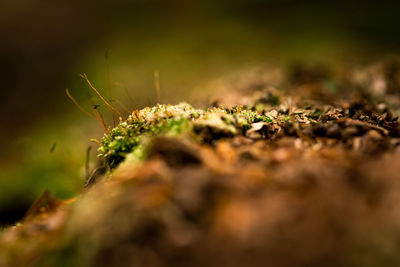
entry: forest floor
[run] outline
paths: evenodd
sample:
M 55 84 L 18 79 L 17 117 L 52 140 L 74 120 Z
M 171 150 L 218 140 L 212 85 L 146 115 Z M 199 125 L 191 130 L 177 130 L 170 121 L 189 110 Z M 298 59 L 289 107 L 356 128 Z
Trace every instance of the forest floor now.
M 185 103 L 177 105 L 158 105 L 135 111 L 100 140 L 98 168 L 92 171 L 84 191 L 74 199 L 58 200 L 46 192 L 36 201 L 21 222 L 0 232 L 0 266 L 268 266 L 400 266 L 400 145 L 400 61 L 394 57 L 384 61 L 360 67 L 340 66 L 298 65 L 289 69 L 261 68 L 233 76 L 214 86 L 213 99 L 206 109 L 199 109 Z

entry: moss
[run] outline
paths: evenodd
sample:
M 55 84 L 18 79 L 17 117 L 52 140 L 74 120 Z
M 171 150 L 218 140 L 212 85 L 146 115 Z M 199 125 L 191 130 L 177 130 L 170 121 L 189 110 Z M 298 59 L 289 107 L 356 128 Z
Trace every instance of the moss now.
M 205 110 L 196 109 L 186 103 L 182 103 L 177 105 L 157 105 L 153 107 L 147 107 L 139 111 L 133 112 L 126 121 L 121 121 L 121 123 L 114 128 L 109 130 L 109 134 L 105 135 L 101 141 L 101 145 L 98 150 L 100 158 L 104 159 L 105 163 L 110 169 L 114 169 L 125 159 L 128 154 L 139 160 L 145 159 L 146 155 L 143 143 L 144 138 L 159 135 L 165 135 L 174 136 L 186 133 L 205 143 L 209 143 L 220 138 L 229 137 L 242 133 L 250 128 L 252 123 L 261 122 L 273 122 L 272 118 L 253 108 L 238 106 L 230 109 L 214 108 L 209 108 Z

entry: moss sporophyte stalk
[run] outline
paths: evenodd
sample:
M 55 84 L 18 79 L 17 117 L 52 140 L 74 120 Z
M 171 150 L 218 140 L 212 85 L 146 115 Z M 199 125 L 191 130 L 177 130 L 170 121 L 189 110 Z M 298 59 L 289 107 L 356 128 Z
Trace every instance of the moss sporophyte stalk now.
M 252 123 L 261 122 L 273 122 L 272 118 L 260 112 L 254 111 L 248 108 L 241 107 L 237 107 L 229 109 L 215 108 L 210 108 L 205 110 L 197 109 L 186 103 L 181 103 L 177 105 L 157 105 L 153 107 L 147 107 L 141 110 L 133 112 L 125 121 L 121 121 L 115 128 L 109 130 L 109 133 L 102 138 L 98 157 L 104 159 L 105 163 L 110 169 L 114 169 L 120 163 L 130 154 L 141 160 L 145 155 L 143 148 L 143 138 L 160 135 L 176 136 L 182 134 L 187 134 L 202 142 L 210 142 L 214 139 L 226 137 L 230 137 L 243 132 L 250 128 Z

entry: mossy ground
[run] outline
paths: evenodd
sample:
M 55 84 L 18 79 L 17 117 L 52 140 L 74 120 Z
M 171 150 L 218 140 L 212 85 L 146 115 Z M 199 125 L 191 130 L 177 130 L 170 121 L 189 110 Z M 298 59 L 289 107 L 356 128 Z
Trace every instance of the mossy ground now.
M 230 84 L 215 94 L 217 100 L 205 108 L 195 108 L 185 103 L 174 105 L 158 105 L 135 111 L 103 137 L 99 150 L 99 156 L 109 170 L 74 201 L 60 201 L 48 195 L 39 200 L 22 223 L 3 231 L 0 237 L 0 266 L 22 266 L 27 265 L 46 266 L 63 265 L 72 266 L 241 266 L 396 266 L 400 264 L 399 256 L 400 222 L 398 211 L 400 184 L 398 180 L 400 152 L 400 129 L 398 117 L 400 108 L 400 87 L 392 86 L 400 74 L 385 75 L 385 63 L 379 63 L 370 74 L 367 68 L 361 73 L 369 73 L 361 78 L 351 69 L 345 74 L 316 75 L 310 70 L 289 72 L 280 84 L 254 77 L 246 82 L 234 79 L 235 88 Z M 376 91 L 374 78 L 385 80 L 385 91 Z

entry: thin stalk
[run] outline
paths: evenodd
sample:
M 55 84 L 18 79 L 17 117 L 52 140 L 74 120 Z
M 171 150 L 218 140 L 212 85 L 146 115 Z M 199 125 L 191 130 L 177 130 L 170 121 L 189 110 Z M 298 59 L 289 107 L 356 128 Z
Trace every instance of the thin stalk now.
M 66 93 L 67 95 L 71 100 L 82 112 L 91 117 L 95 119 L 95 116 L 84 109 L 73 97 L 70 93 L 67 87 L 66 89 Z
M 99 97 L 107 106 L 107 107 L 113 111 L 125 120 L 127 119 L 117 110 L 111 105 L 109 103 L 107 100 L 103 98 L 103 97 L 98 91 L 91 83 L 88 78 L 86 74 L 81 74 L 83 75 L 80 75 L 88 84 L 90 87 Z

